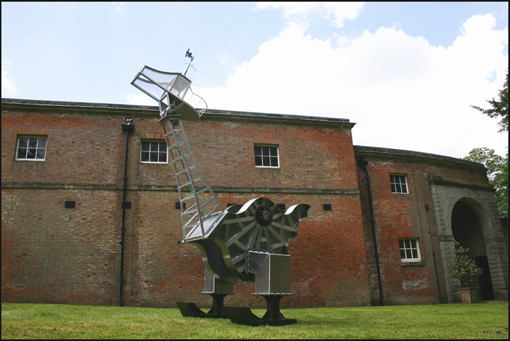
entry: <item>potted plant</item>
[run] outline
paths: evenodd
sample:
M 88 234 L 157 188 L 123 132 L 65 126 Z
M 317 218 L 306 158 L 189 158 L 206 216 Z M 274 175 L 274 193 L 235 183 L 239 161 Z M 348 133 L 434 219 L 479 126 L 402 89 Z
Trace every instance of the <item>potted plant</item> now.
M 452 269 L 452 276 L 460 279 L 461 283 L 460 292 L 463 303 L 477 303 L 477 294 L 478 288 L 470 286 L 470 285 L 474 279 L 482 274 L 483 270 L 476 266 L 476 262 L 467 255 L 469 249 L 461 246 L 458 242 L 454 240 L 455 246 L 455 252 L 456 260 Z

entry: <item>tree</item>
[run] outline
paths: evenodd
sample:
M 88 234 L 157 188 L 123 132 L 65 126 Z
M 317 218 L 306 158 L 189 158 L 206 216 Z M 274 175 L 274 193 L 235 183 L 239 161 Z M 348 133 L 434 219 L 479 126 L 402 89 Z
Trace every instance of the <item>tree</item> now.
M 483 109 L 479 107 L 471 105 L 471 107 L 478 110 L 492 118 L 496 118 L 501 117 L 501 121 L 498 123 L 501 127 L 498 132 L 503 132 L 508 131 L 508 118 L 509 114 L 508 109 L 508 69 L 503 89 L 499 93 L 499 101 L 494 99 L 486 101 L 493 107 L 490 109 Z
M 505 157 L 495 154 L 495 150 L 484 147 L 480 148 L 475 148 L 470 151 L 468 156 L 464 157 L 463 159 L 480 163 L 484 165 L 487 169 L 487 174 L 489 182 L 495 189 L 495 194 L 500 216 L 504 217 L 508 217 L 508 181 L 509 183 L 508 175 L 508 149 Z

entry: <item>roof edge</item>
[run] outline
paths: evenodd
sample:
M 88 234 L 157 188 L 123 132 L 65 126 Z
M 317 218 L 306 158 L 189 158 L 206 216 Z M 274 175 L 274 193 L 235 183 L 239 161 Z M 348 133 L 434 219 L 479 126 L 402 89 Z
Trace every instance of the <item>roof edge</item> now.
M 133 115 L 154 115 L 159 116 L 159 110 L 158 106 L 150 106 L 119 104 L 80 102 L 72 102 L 2 98 L 2 110 L 6 111 L 19 110 L 51 112 L 68 112 L 96 114 L 124 115 L 128 114 Z M 351 129 L 355 124 L 347 119 L 341 118 L 335 118 L 267 113 L 249 112 L 228 110 L 208 109 L 203 114 L 202 119 L 208 120 L 252 122 L 255 123 L 274 123 L 299 124 L 327 126 L 331 126 Z
M 412 160 L 420 162 L 428 162 L 426 163 L 434 162 L 440 164 L 446 164 L 460 166 L 468 168 L 474 168 L 485 171 L 485 166 L 479 163 L 448 156 L 434 154 L 414 151 L 378 147 L 354 145 L 355 157 L 367 157 L 377 159 L 385 159 L 390 158 L 403 161 L 408 161 Z

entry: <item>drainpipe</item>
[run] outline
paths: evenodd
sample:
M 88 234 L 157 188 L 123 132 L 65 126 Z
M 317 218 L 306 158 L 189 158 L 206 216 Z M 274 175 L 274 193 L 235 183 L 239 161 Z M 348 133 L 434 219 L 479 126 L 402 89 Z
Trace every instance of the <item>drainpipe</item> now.
M 125 227 L 125 211 L 127 207 L 126 202 L 127 180 L 127 172 L 128 150 L 128 144 L 129 132 L 134 130 L 134 125 L 132 125 L 132 119 L 126 118 L 125 122 L 126 124 L 122 125 L 122 131 L 126 132 L 125 147 L 125 154 L 124 173 L 123 182 L 124 180 L 123 189 L 123 198 L 121 206 L 122 210 L 122 216 L 121 239 L 121 249 L 120 272 L 120 277 L 119 302 L 119 306 L 123 306 L 123 285 L 124 253 Z
M 371 193 L 371 189 L 368 169 L 367 164 L 368 166 L 368 161 L 361 157 L 356 163 L 364 170 L 366 176 L 367 184 L 367 188 L 369 203 L 370 214 L 371 220 L 371 225 L 374 241 L 374 249 L 376 264 L 378 283 L 379 291 L 380 305 L 384 305 L 383 296 L 380 266 L 379 261 L 376 232 L 374 216 L 373 209 L 373 205 Z

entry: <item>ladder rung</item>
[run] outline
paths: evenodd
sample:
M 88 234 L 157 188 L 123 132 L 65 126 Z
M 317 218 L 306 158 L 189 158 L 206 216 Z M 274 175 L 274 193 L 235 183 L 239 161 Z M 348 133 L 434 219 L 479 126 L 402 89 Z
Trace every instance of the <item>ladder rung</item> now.
M 203 210 L 206 206 L 208 204 L 213 200 L 214 200 L 214 196 L 203 201 L 198 203 L 198 205 L 201 210 Z M 182 214 L 188 214 L 196 211 L 195 207 L 197 207 L 197 203 L 196 203 L 192 205 Z
M 196 214 L 190 219 L 188 221 L 184 226 L 184 228 L 187 228 L 191 226 L 190 223 L 195 220 L 195 219 L 198 215 L 198 213 L 194 213 Z M 193 227 L 195 224 L 196 223 L 193 223 Z
M 186 141 L 176 141 L 176 144 L 173 145 L 168 148 L 170 149 L 174 149 L 179 147 L 177 146 L 181 146 L 186 144 Z
M 184 233 L 186 235 L 183 237 L 189 236 L 187 235 L 193 234 L 196 229 L 200 228 L 200 224 L 195 224 L 192 226 L 188 227 L 189 229 L 189 231 Z
M 192 219 L 194 219 L 198 214 L 199 209 L 197 208 L 195 204 L 194 204 L 184 212 L 181 213 L 182 216 L 187 215 L 194 213 L 195 213 Z M 212 208 L 206 216 L 202 215 L 202 220 L 204 220 L 208 218 L 215 213 L 219 213 L 215 211 L 219 208 L 220 208 L 220 205 L 216 204 L 213 206 L 211 206 L 206 209 Z M 201 210 L 203 211 L 207 207 L 203 207 L 207 204 L 214 198 L 211 198 L 206 204 L 201 206 L 200 209 Z
M 192 153 L 187 153 L 185 154 L 181 156 L 180 156 L 174 160 L 172 160 L 173 163 L 184 160 L 186 158 L 192 155 L 190 154 Z
M 172 129 L 175 134 L 181 133 L 182 131 L 182 129 Z M 165 136 L 169 136 L 173 135 L 172 132 L 173 131 L 168 132 L 167 134 L 166 130 L 164 134 Z
M 195 197 L 195 194 L 193 193 L 184 198 L 179 201 L 183 202 L 187 200 L 191 199 Z M 196 193 L 197 196 L 209 190 L 209 188 L 207 187 L 197 192 Z
M 188 209 L 184 212 L 181 213 L 182 216 L 188 215 L 193 213 L 198 214 L 199 209 L 198 208 L 190 209 L 192 208 Z M 215 205 L 209 214 L 208 214 L 204 217 L 203 215 L 202 220 L 208 219 L 211 214 L 215 213 L 217 208 L 218 208 L 218 205 Z M 203 208 L 199 211 L 204 212 L 202 211 L 206 208 Z
M 202 177 L 198 177 L 198 178 L 192 181 L 190 181 L 185 184 L 181 186 L 178 186 L 179 189 L 181 189 L 191 185 L 192 183 L 197 182 L 202 179 Z
M 193 209 L 190 208 L 188 209 L 184 212 L 181 213 L 181 215 L 187 215 L 193 213 L 198 212 L 198 209 L 197 208 Z
M 216 212 L 216 211 L 219 207 L 221 211 L 222 210 L 220 205 L 218 204 L 216 204 L 213 208 L 207 215 L 203 216 L 202 220 L 204 220 L 208 218 L 213 214 L 219 212 Z
M 176 173 L 177 177 L 178 176 L 184 173 L 188 170 L 192 170 L 192 169 L 196 168 L 196 165 L 192 165 L 194 166 L 191 166 L 187 169 L 185 169 Z

